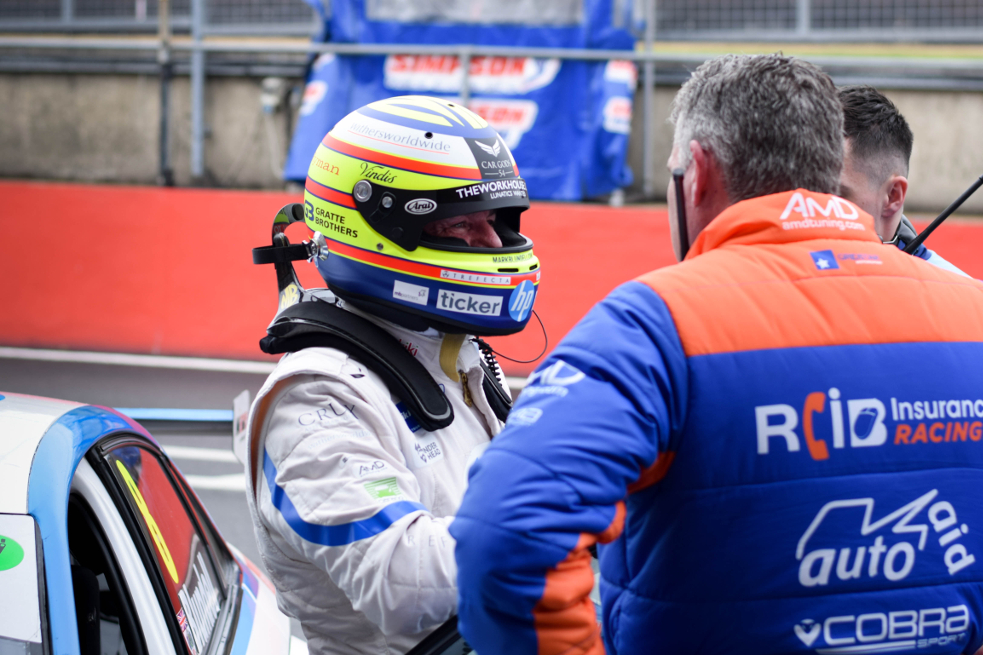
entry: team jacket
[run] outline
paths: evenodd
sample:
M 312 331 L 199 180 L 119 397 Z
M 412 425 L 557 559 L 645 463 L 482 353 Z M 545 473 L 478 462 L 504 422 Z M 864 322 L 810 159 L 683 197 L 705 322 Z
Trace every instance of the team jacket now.
M 878 652 L 973 653 L 983 640 L 983 284 L 937 268 L 878 241 L 871 218 L 843 199 L 799 190 L 740 202 L 719 215 L 697 238 L 685 262 L 647 274 L 618 288 L 590 312 L 531 377 L 503 431 L 471 470 L 470 486 L 450 531 L 457 543 L 460 630 L 480 655 L 578 653 L 874 653 Z M 599 541 L 604 643 L 588 594 L 593 583 L 587 547 Z
M 462 382 L 451 381 L 439 366 L 440 334 L 429 336 L 377 321 L 406 346 L 444 388 L 456 417 L 451 425 L 435 432 L 424 432 L 375 374 L 344 353 L 330 348 L 312 348 L 284 356 L 255 399 L 249 419 L 250 451 L 247 456 L 248 498 L 260 553 L 274 583 L 280 610 L 301 621 L 311 653 L 377 654 L 404 653 L 456 611 L 456 569 L 448 526 L 465 490 L 468 461 L 477 457 L 501 426 L 483 394 L 479 352 L 472 342 L 464 342 L 456 366 L 465 373 L 473 405 L 465 404 Z

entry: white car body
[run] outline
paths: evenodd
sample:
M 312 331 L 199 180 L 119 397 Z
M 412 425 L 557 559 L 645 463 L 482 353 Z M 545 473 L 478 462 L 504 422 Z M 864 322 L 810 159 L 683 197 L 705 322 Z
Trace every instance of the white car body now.
M 103 652 L 126 645 L 127 654 L 198 655 L 218 653 L 232 655 L 289 654 L 291 647 L 289 619 L 278 610 L 272 585 L 255 565 L 223 540 L 192 490 L 155 441 L 139 424 L 111 409 L 23 395 L 0 393 L 0 593 L 0 651 L 30 654 L 87 654 L 75 600 L 81 592 L 95 607 L 82 613 L 99 633 Z M 307 650 L 304 643 L 294 639 L 294 652 Z M 153 516 L 164 507 L 171 513 Z

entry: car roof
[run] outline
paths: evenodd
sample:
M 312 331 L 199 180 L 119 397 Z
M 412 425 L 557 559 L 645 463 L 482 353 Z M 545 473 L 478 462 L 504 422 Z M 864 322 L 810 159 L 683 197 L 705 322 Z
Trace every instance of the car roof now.
M 10 393 L 0 392 L 0 512 L 32 515 L 36 521 L 44 546 L 43 554 L 46 572 L 46 588 L 49 599 L 72 598 L 72 588 L 67 526 L 67 509 L 71 483 L 78 465 L 87 452 L 100 438 L 117 433 L 137 434 L 155 445 L 153 438 L 135 421 L 109 408 Z M 66 614 L 68 605 L 52 604 L 51 619 L 52 652 L 78 652 L 78 637 L 74 620 Z
M 74 402 L 0 391 L 0 513 L 21 514 L 30 512 L 47 498 L 67 498 L 75 469 L 90 446 L 101 437 L 119 431 L 134 432 L 154 441 L 138 423 L 112 409 Z
M 0 392 L 0 513 L 22 514 L 27 512 L 27 496 L 31 466 L 39 443 L 48 430 L 60 417 L 81 405 L 77 403 L 25 395 Z

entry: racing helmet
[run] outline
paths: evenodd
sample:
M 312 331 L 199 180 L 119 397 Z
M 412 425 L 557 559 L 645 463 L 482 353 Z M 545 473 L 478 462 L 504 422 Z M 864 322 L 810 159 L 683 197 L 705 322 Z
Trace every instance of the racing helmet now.
M 305 186 L 304 220 L 309 228 L 323 236 L 330 255 L 313 260 L 333 293 L 362 309 L 415 330 L 434 328 L 444 332 L 502 336 L 523 330 L 531 315 L 541 273 L 531 240 L 519 233 L 521 212 L 530 207 L 526 185 L 504 140 L 484 119 L 455 101 L 422 96 L 403 96 L 373 102 L 347 115 L 324 138 L 311 161 Z M 485 210 L 496 211 L 495 228 L 503 248 L 470 247 L 464 240 L 431 236 L 423 232 L 426 223 Z

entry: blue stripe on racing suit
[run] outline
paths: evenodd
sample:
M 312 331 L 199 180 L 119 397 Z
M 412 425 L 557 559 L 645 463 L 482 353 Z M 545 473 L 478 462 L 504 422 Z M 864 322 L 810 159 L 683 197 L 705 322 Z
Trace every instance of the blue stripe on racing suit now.
M 272 504 L 281 514 L 290 527 L 301 537 L 308 541 L 330 547 L 347 545 L 377 535 L 408 514 L 420 510 L 427 511 L 426 507 L 419 503 L 407 501 L 396 502 L 383 507 L 378 513 L 369 518 L 341 525 L 327 526 L 310 523 L 303 520 L 283 488 L 276 484 L 276 469 L 268 454 L 264 449 L 264 472 L 270 491 Z

